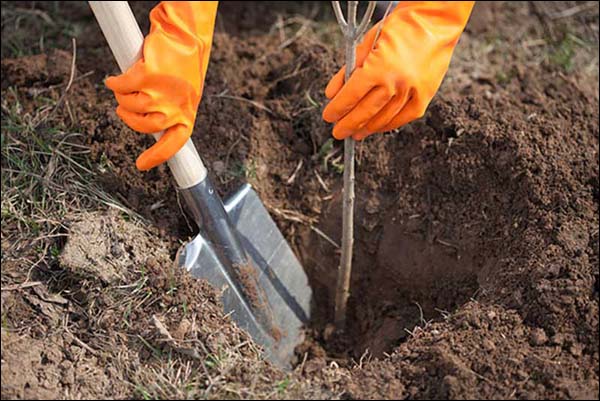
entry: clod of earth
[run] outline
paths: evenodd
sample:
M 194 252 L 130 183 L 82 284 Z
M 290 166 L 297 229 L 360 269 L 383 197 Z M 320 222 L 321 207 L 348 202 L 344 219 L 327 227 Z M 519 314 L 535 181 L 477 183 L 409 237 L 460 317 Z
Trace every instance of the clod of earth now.
M 60 264 L 82 278 L 89 276 L 99 278 L 106 283 L 110 284 L 123 278 L 131 267 L 144 265 L 149 258 L 153 258 L 156 254 L 168 255 L 166 244 L 159 240 L 149 241 L 144 229 L 140 226 L 133 225 L 117 218 L 118 214 L 114 212 L 108 216 L 96 218 L 92 215 L 84 213 L 77 216 L 71 216 L 70 227 L 71 234 L 66 242 L 60 256 Z M 125 225 L 129 226 L 126 230 Z

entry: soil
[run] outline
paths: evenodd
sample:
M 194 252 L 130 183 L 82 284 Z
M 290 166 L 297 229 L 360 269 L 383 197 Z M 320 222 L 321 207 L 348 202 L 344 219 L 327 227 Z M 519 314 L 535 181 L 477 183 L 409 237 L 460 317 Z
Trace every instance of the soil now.
M 136 387 L 135 394 L 164 398 L 159 386 L 183 386 L 208 359 L 215 362 L 203 368 L 221 364 L 226 374 L 223 380 L 235 382 L 258 391 L 264 386 L 271 386 L 270 382 L 253 376 L 257 374 L 270 380 L 282 379 L 283 375 L 261 359 L 247 334 L 239 329 L 223 314 L 217 293 L 206 282 L 195 279 L 173 265 L 165 243 L 138 223 L 125 221 L 118 212 L 96 212 L 80 215 L 68 216 L 69 236 L 61 256 L 60 276 L 29 288 L 10 287 L 2 291 L 2 316 L 18 317 L 23 324 L 13 330 L 2 330 L 2 396 L 9 399 L 66 398 L 129 398 L 133 392 L 128 383 L 143 383 L 148 389 Z M 108 283 L 100 270 L 106 267 L 108 262 L 120 278 Z M 184 357 L 184 372 L 164 362 L 162 358 L 177 360 L 178 356 Z M 18 271 L 18 266 L 2 266 L 9 272 Z M 83 268 L 89 262 L 94 262 L 99 269 Z M 184 398 L 194 394 L 187 391 L 178 397 Z M 61 327 L 68 327 L 60 336 Z M 83 247 L 86 242 L 92 246 Z
M 233 265 L 234 272 L 238 281 L 239 285 L 255 314 L 263 326 L 267 328 L 268 334 L 278 343 L 281 339 L 283 334 L 280 328 L 275 324 L 272 309 L 267 299 L 267 295 L 262 287 L 258 285 L 258 269 L 249 262 L 243 265 Z
M 314 34 L 304 34 L 282 47 L 279 36 L 255 29 L 268 13 L 258 13 L 250 35 L 246 26 L 230 16 L 220 26 L 238 25 L 239 31 L 216 33 L 205 88 L 193 139 L 224 197 L 244 182 L 251 182 L 306 269 L 314 295 L 309 340 L 297 350 L 302 362 L 293 377 L 306 384 L 302 397 L 323 396 L 371 400 L 372 398 L 596 398 L 598 393 L 599 333 L 598 207 L 599 206 L 598 90 L 550 63 L 523 64 L 523 57 L 508 39 L 507 53 L 489 55 L 502 59 L 499 70 L 506 75 L 492 75 L 498 71 L 498 60 L 485 61 L 497 67 L 473 72 L 473 58 L 462 64 L 460 57 L 424 117 L 392 134 L 372 136 L 357 146 L 356 237 L 348 325 L 343 335 L 332 333 L 331 323 L 341 232 L 341 143 L 330 141 L 330 127 L 320 119 L 327 79 L 340 67 L 341 54 Z M 117 308 L 115 300 L 83 294 L 83 290 L 125 277 L 127 265 L 144 266 L 153 293 L 168 293 L 172 275 L 180 290 L 172 297 L 160 297 L 171 309 L 146 304 L 129 318 L 136 328 L 124 328 L 126 333 L 147 333 L 152 343 L 190 353 L 189 346 L 163 342 L 154 330 L 150 333 L 148 316 L 160 315 L 169 333 L 177 332 L 180 313 L 164 314 L 185 304 L 196 308 L 194 317 L 206 316 L 192 337 L 206 342 L 207 333 L 225 327 L 225 334 L 244 336 L 220 313 L 216 294 L 207 285 L 172 269 L 171 260 L 180 242 L 197 230 L 185 219 L 165 165 L 144 174 L 135 169 L 134 158 L 153 142 L 147 137 L 129 131 L 114 114 L 114 101 L 102 85 L 94 86 L 88 77 L 74 83 L 71 109 L 78 110 L 78 125 L 86 133 L 91 159 L 102 167 L 98 180 L 110 192 L 149 221 L 151 233 L 136 243 L 120 235 L 117 227 L 130 226 L 113 215 L 94 218 L 98 221 L 108 220 L 110 229 L 96 229 L 94 225 L 70 223 L 72 237 L 77 232 L 84 244 L 100 232 L 98 252 L 80 256 L 82 246 L 69 239 L 62 252 L 61 266 L 76 277 L 86 276 L 92 287 L 74 288 L 75 279 L 61 288 L 49 288 L 50 293 L 61 293 L 80 308 L 98 311 L 97 299 Z M 73 369 L 83 369 L 93 356 L 73 360 L 64 350 L 69 347 L 52 338 L 63 352 L 48 357 L 35 346 L 40 339 L 29 333 L 23 342 L 5 346 L 3 330 L 2 397 L 65 395 L 61 386 L 76 388 L 90 396 L 120 394 L 118 371 L 92 384 L 46 383 L 41 364 L 68 378 Z M 14 86 L 24 97 L 31 96 L 31 89 L 66 82 L 71 54 L 67 52 L 51 53 L 67 62 L 47 63 L 47 55 L 2 60 L 3 90 Z M 516 26 L 534 27 L 528 18 L 539 16 L 533 4 L 523 8 L 478 6 L 473 23 L 461 41 L 463 56 L 478 54 L 490 20 L 502 27 L 497 35 L 510 38 Z M 112 325 L 123 325 L 108 313 L 94 321 L 88 312 L 79 325 L 86 336 L 78 340 L 96 345 L 98 333 L 109 338 Z M 281 378 L 281 373 L 265 364 L 259 366 L 272 381 Z M 141 249 L 154 249 L 152 242 L 159 241 L 158 254 L 148 261 Z M 3 317 L 7 308 L 18 317 L 25 312 L 12 304 L 6 305 L 3 291 Z M 110 260 L 111 266 L 94 273 L 96 262 Z M 53 72 L 57 65 L 64 65 L 62 76 Z M 132 226 L 127 238 L 140 237 Z M 35 301 L 42 312 L 48 301 Z M 111 346 L 124 346 L 118 337 Z
M 28 337 L 15 338 L 2 331 L 2 395 L 8 399 L 60 399 L 65 396 L 64 388 L 77 388 L 77 392 L 70 396 L 85 399 L 98 399 L 106 396 L 110 386 L 117 385 L 99 366 L 96 358 L 87 354 L 70 339 L 66 339 L 61 336 L 51 336 L 42 341 Z
M 249 301 L 253 308 L 260 310 L 265 307 L 264 296 L 260 291 L 257 284 L 258 280 L 257 274 L 255 269 L 249 262 L 245 265 L 235 265 L 233 266 L 236 277 Z

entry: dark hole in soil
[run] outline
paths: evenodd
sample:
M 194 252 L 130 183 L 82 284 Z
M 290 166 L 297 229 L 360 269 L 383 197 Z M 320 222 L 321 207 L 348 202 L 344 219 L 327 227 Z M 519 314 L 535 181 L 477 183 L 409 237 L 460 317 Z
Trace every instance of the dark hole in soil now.
M 344 339 L 336 335 L 328 338 L 326 327 L 333 321 L 336 277 L 340 251 L 314 232 L 306 232 L 301 252 L 303 265 L 308 274 L 313 291 L 312 324 L 317 333 L 317 338 L 331 354 L 359 358 L 368 348 L 369 354 L 379 357 L 407 339 L 416 326 L 423 326 L 431 320 L 441 320 L 446 313 L 451 312 L 476 295 L 479 287 L 478 274 L 484 264 L 470 251 L 464 250 L 453 244 L 416 232 L 404 222 L 400 222 L 390 218 L 370 232 L 361 227 L 356 227 L 355 244 L 347 327 Z M 341 232 L 341 205 L 337 202 L 333 202 L 321 220 L 320 229 L 339 243 Z M 360 221 L 365 213 L 359 203 L 356 209 L 356 220 Z

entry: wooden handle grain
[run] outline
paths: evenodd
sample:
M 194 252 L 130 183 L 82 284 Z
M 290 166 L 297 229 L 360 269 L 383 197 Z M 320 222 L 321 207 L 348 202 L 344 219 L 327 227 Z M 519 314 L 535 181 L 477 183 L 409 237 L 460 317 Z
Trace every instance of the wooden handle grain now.
M 144 38 L 127 1 L 89 1 L 90 6 L 116 60 L 122 72 L 126 71 L 141 57 Z M 207 175 L 207 171 L 190 137 L 186 143 L 168 162 L 171 171 L 177 183 L 180 188 L 189 188 L 203 181 Z M 163 133 L 152 134 L 157 141 Z

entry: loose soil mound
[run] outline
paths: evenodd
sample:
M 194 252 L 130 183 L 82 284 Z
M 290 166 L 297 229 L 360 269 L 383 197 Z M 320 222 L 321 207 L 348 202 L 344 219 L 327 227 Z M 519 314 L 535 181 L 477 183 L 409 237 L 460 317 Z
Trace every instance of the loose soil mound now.
M 297 350 L 302 362 L 295 377 L 314 389 L 355 399 L 383 397 L 408 398 L 573 398 L 597 396 L 599 354 L 598 185 L 598 100 L 595 94 L 564 74 L 546 66 L 514 69 L 500 84 L 488 79 L 460 80 L 467 67 L 455 66 L 456 80 L 447 82 L 422 119 L 393 134 L 372 136 L 357 147 L 357 177 L 356 245 L 349 307 L 350 326 L 344 336 L 332 338 L 329 328 L 341 232 L 341 144 L 330 141 L 330 128 L 319 116 L 325 100 L 321 91 L 342 58 L 312 35 L 300 36 L 282 48 L 280 39 L 268 34 L 242 38 L 217 33 L 193 139 L 224 196 L 246 180 L 254 186 L 303 263 L 315 294 L 310 339 Z M 127 130 L 114 114 L 114 102 L 104 88 L 93 88 L 84 80 L 85 101 L 72 100 L 71 107 L 81 111 L 80 123 L 88 133 L 92 159 L 103 167 L 100 178 L 106 190 L 118 194 L 124 202 L 151 222 L 172 257 L 179 243 L 196 230 L 182 217 L 178 199 L 166 166 L 147 173 L 135 171 L 134 159 L 152 140 Z M 3 75 L 22 91 L 54 75 L 35 58 L 2 61 Z M 208 296 L 211 313 L 219 317 L 211 289 L 175 273 L 193 292 L 172 300 L 173 309 L 191 301 L 202 315 L 207 304 L 196 301 Z M 165 258 L 151 280 L 173 274 Z M 212 327 L 231 325 L 217 318 Z M 147 319 L 131 319 L 138 325 L 149 324 Z M 85 342 L 96 336 L 93 325 Z M 169 291 L 162 283 L 154 291 Z M 109 336 L 111 323 L 101 328 Z M 181 316 L 169 317 L 173 325 Z

